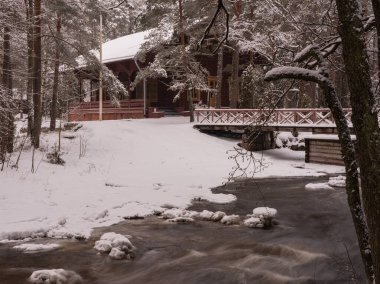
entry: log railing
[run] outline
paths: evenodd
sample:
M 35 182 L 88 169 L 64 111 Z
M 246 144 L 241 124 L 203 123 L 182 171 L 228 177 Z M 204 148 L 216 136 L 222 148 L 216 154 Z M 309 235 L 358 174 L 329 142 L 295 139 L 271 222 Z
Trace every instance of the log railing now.
M 195 112 L 196 124 L 215 124 L 226 125 L 228 124 L 232 125 L 236 124 L 249 125 L 251 124 L 256 125 L 281 126 L 335 126 L 334 120 L 330 109 L 277 109 L 273 110 L 257 109 L 197 109 Z M 351 124 L 351 118 L 352 112 L 350 108 L 345 108 L 344 112 L 350 126 Z
M 129 119 L 130 118 L 144 118 L 144 104 L 143 100 L 139 100 L 119 100 L 119 107 L 114 106 L 110 101 L 103 101 L 103 120 Z M 82 102 L 77 104 L 70 107 L 68 117 L 69 121 L 84 121 L 99 120 L 99 101 L 93 102 Z

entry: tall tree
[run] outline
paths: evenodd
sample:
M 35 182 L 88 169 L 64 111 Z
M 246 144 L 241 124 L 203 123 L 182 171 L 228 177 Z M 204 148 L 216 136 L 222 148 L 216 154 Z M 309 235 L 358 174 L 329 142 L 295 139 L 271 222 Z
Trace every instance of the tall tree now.
M 1 138 L 3 146 L 9 153 L 13 151 L 14 129 L 14 120 L 13 111 L 11 108 L 11 102 L 13 97 L 12 93 L 13 85 L 12 66 L 11 61 L 11 35 L 9 26 L 5 26 L 4 29 L 3 52 L 4 52 L 3 61 L 3 65 L 2 84 L 6 91 L 6 97 L 3 101 L 3 107 L 8 110 L 5 117 L 3 118 L 4 128 L 1 135 L 0 140 Z
M 41 36 L 42 38 L 41 29 L 42 24 L 41 17 L 41 0 L 34 0 L 34 10 L 33 17 L 34 15 L 33 28 L 34 31 L 33 36 L 33 56 L 34 60 L 33 65 L 33 98 L 34 114 L 33 137 L 33 143 L 34 147 L 39 148 L 40 144 L 41 125 L 42 119 L 41 93 L 42 79 L 42 53 Z
M 339 20 L 340 24 L 338 30 L 342 40 L 343 56 L 346 74 L 348 78 L 350 93 L 350 98 L 352 109 L 352 120 L 357 140 L 359 152 L 359 162 L 363 204 L 369 229 L 369 234 L 371 245 L 371 251 L 373 256 L 374 272 L 376 282 L 380 282 L 380 175 L 380 131 L 375 97 L 372 89 L 372 85 L 364 35 L 364 27 L 360 15 L 359 2 L 356 0 L 336 0 Z
M 53 89 L 51 106 L 50 115 L 50 131 L 54 131 L 56 127 L 57 110 L 58 92 L 58 88 L 59 80 L 58 82 L 59 77 L 60 55 L 60 44 L 58 39 L 55 40 L 56 46 L 54 68 L 54 76 Z M 61 15 L 57 13 L 56 26 L 56 33 L 57 37 L 60 37 L 61 33 Z

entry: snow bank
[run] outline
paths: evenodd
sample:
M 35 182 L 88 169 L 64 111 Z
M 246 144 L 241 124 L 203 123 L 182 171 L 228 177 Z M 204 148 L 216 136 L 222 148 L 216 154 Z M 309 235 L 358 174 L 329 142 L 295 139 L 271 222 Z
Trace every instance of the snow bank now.
M 15 249 L 20 250 L 27 253 L 31 253 L 44 252 L 54 250 L 60 247 L 60 245 L 56 244 L 23 244 L 12 247 Z
M 305 185 L 305 189 L 310 191 L 321 190 L 333 190 L 333 188 L 326 182 L 324 183 L 310 183 Z
M 346 177 L 344 176 L 338 175 L 340 176 L 334 177 L 330 177 L 328 183 L 329 186 L 336 187 L 340 187 L 345 188 L 346 186 Z
M 120 260 L 126 258 L 132 258 L 133 252 L 135 248 L 126 236 L 112 232 L 102 234 L 100 240 L 96 241 L 94 248 L 98 251 L 102 253 L 108 253 L 111 258 Z
M 34 271 L 28 280 L 30 283 L 39 284 L 79 284 L 83 283 L 83 281 L 81 277 L 73 271 L 61 269 L 53 269 L 49 270 L 42 270 Z
M 41 133 L 41 149 L 35 151 L 35 172 L 31 172 L 32 149 L 27 145 L 20 158 L 18 171 L 7 167 L 0 174 L 1 191 L 0 196 L 0 240 L 5 239 L 9 240 L 42 237 L 83 239 L 90 236 L 92 228 L 111 225 L 132 216 L 144 216 L 160 212 L 165 203 L 181 209 L 187 208 L 195 198 L 213 202 L 224 203 L 233 202 L 237 198 L 230 194 L 213 194 L 211 189 L 228 181 L 229 173 L 235 164 L 226 152 L 236 146 L 237 141 L 222 139 L 203 134 L 193 128 L 186 117 L 175 118 L 83 122 L 83 127 L 76 131 L 73 139 L 62 139 L 62 157 L 66 162 L 65 166 L 53 165 L 46 161 L 46 153 L 50 151 L 58 141 L 58 133 Z M 263 158 L 266 166 L 256 173 L 256 177 L 322 175 L 321 171 L 333 173 L 343 172 L 343 167 L 312 164 L 304 164 L 304 153 L 285 149 L 263 151 Z M 18 152 L 14 152 L 10 164 L 16 161 Z M 79 152 L 84 145 L 86 150 L 80 158 Z M 70 136 L 73 132 L 68 131 L 64 133 Z M 44 125 L 48 125 L 50 121 L 43 121 Z

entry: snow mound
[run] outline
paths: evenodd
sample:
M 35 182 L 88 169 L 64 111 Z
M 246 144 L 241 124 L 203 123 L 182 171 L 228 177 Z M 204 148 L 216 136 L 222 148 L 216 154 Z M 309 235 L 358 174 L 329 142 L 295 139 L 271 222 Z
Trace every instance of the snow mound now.
M 195 211 L 180 209 L 176 208 L 172 208 L 164 211 L 162 214 L 163 219 L 174 219 L 182 217 L 189 218 L 198 218 L 199 214 L 199 213 Z
M 277 214 L 277 210 L 273 208 L 265 207 L 258 207 L 254 209 L 253 208 L 253 212 L 252 217 L 261 218 L 274 218 Z
M 119 259 L 117 260 L 126 258 L 130 254 L 132 255 L 135 248 L 126 236 L 112 232 L 102 234 L 100 240 L 96 241 L 94 248 L 98 251 L 102 253 L 109 253 L 110 258 Z
M 244 221 L 244 225 L 250 228 L 263 228 L 264 226 L 264 225 L 261 219 L 256 217 L 251 217 L 245 220 Z
M 190 223 L 196 221 L 192 218 L 190 217 L 186 217 L 182 216 L 180 217 L 176 217 L 171 219 L 167 219 L 168 222 L 181 223 Z
M 305 189 L 310 191 L 321 190 L 333 190 L 333 188 L 326 182 L 324 183 L 310 183 L 305 186 Z
M 60 245 L 56 244 L 23 244 L 12 247 L 15 249 L 20 250 L 27 253 L 33 253 L 50 251 L 56 249 L 60 247 Z
M 199 217 L 201 220 L 210 221 L 212 218 L 214 214 L 212 211 L 207 210 L 203 210 L 199 215 Z
M 342 188 L 346 187 L 346 177 L 344 176 L 338 175 L 340 176 L 334 177 L 330 177 L 329 182 L 328 180 L 328 185 L 334 187 L 342 187 Z
M 78 284 L 83 283 L 83 281 L 81 277 L 76 273 L 72 271 L 68 270 L 60 269 L 53 269 L 49 270 L 42 270 L 34 271 L 28 280 L 30 283 L 39 284 Z
M 235 225 L 240 223 L 240 219 L 239 215 L 232 214 L 234 215 L 226 215 L 222 218 L 220 222 L 223 224 L 228 225 Z
M 222 220 L 222 218 L 226 216 L 226 213 L 222 212 L 223 211 L 218 211 L 214 212 L 207 210 L 203 210 L 203 211 L 199 213 L 199 219 L 205 221 L 209 221 L 218 222 Z

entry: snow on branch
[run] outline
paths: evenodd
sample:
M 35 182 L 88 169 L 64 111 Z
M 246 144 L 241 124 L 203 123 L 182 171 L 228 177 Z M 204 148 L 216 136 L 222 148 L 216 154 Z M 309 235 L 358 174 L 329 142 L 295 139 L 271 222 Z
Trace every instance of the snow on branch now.
M 294 56 L 294 61 L 297 62 L 301 62 L 306 60 L 313 54 L 315 49 L 317 49 L 317 46 L 313 44 L 311 44 L 304 48 L 301 52 L 297 53 L 295 57 Z
M 282 79 L 294 79 L 301 80 L 310 81 L 318 83 L 322 83 L 327 79 L 323 76 L 322 76 L 318 70 L 311 70 L 303 68 L 295 67 L 291 67 L 285 66 L 283 67 L 278 67 L 271 70 L 267 72 L 264 78 L 265 81 L 274 81 Z

